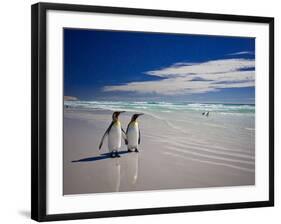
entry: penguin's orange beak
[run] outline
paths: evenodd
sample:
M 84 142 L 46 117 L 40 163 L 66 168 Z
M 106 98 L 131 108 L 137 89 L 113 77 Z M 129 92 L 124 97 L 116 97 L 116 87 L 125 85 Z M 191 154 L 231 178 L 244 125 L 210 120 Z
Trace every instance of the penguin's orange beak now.
M 117 114 L 118 117 L 121 113 L 127 112 L 125 111 L 118 111 Z

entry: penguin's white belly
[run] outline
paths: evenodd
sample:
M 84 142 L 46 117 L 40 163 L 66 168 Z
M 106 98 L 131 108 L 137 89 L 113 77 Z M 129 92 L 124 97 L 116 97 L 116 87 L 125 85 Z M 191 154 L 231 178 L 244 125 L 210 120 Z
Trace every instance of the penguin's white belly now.
M 114 124 L 111 128 L 108 135 L 108 148 L 110 152 L 114 151 L 119 150 L 121 146 L 122 134 L 121 129 L 121 125 L 119 124 Z
M 139 131 L 138 124 L 132 124 L 131 126 L 130 124 L 127 134 L 128 146 L 129 148 L 138 147 Z

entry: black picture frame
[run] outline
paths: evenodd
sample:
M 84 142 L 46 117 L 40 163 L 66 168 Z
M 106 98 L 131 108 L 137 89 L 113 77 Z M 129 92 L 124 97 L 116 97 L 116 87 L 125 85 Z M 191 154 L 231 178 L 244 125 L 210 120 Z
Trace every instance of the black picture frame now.
M 32 59 L 31 71 L 32 79 L 32 101 L 31 110 L 32 130 L 31 177 L 31 218 L 37 221 L 43 221 L 66 220 L 93 218 L 140 215 L 185 212 L 215 210 L 246 208 L 274 206 L 274 18 L 266 17 L 260 17 L 203 13 L 185 12 L 129 8 L 109 7 L 82 5 L 66 4 L 44 3 L 32 4 L 32 14 L 31 21 L 32 29 L 31 33 L 32 39 L 31 59 Z M 189 206 L 167 207 L 138 209 L 107 211 L 61 214 L 54 214 L 50 215 L 46 214 L 46 130 L 47 126 L 46 117 L 46 111 L 47 107 L 46 102 L 46 35 L 46 12 L 49 10 L 59 10 L 81 12 L 95 12 L 119 14 L 130 15 L 155 16 L 181 18 L 186 18 L 225 21 L 262 23 L 269 25 L 269 107 L 269 188 L 269 200 L 265 201 L 234 203 Z

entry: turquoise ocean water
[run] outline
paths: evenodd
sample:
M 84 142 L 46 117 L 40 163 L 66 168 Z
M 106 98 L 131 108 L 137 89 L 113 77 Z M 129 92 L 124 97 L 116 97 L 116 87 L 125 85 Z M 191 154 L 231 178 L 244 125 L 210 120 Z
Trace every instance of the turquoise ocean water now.
M 156 112 L 172 113 L 173 112 L 193 112 L 197 113 L 209 111 L 211 113 L 225 114 L 240 115 L 255 115 L 255 105 L 249 104 L 232 104 L 210 103 L 193 103 L 179 102 L 175 103 L 169 102 L 130 102 L 114 101 L 116 102 L 110 101 L 64 101 L 64 106 L 75 109 L 100 110 L 109 110 L 113 111 L 118 110 L 134 111 L 149 112 L 151 113 Z

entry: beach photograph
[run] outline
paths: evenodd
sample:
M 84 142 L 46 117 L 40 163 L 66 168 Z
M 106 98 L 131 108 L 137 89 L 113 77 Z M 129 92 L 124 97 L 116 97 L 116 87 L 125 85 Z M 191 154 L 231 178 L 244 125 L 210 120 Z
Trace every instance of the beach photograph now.
M 201 188 L 251 186 L 255 185 L 255 38 L 247 37 L 217 36 L 189 34 L 163 33 L 63 28 L 63 75 L 64 79 L 63 146 L 63 195 L 67 195 L 169 190 Z

